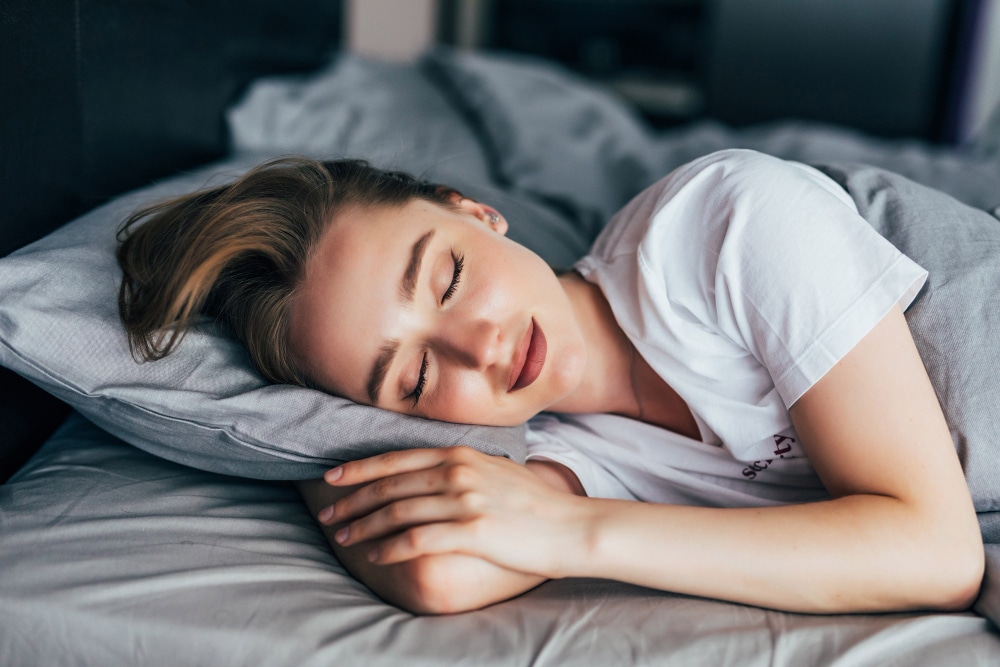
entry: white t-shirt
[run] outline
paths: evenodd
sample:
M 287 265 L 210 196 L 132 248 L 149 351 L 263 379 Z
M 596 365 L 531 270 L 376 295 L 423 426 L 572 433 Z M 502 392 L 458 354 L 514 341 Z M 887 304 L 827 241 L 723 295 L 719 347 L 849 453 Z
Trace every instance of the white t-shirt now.
M 589 254 L 574 265 L 584 278 L 602 288 L 618 323 L 648 364 L 685 400 L 700 428 L 701 442 L 638 421 L 613 415 L 540 415 L 529 422 L 528 459 L 550 459 L 571 468 L 589 496 L 714 506 L 748 506 L 816 500 L 827 495 L 801 448 L 787 409 L 841 359 L 898 303 L 905 311 L 923 285 L 928 273 L 880 236 L 860 215 L 846 191 L 814 168 L 746 150 L 725 150 L 689 162 L 637 196 L 609 222 Z

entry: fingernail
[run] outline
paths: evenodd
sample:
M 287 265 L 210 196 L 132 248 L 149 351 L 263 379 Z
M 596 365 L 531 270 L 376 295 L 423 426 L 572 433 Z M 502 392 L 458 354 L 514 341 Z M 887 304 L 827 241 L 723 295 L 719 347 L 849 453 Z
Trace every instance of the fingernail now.
M 318 518 L 322 523 L 328 523 L 333 518 L 334 512 L 334 506 L 329 506 L 320 511 Z
M 327 471 L 324 476 L 325 481 L 329 483 L 333 483 L 341 478 L 343 474 L 343 466 L 339 466 L 334 468 Z
M 379 552 L 377 548 L 376 548 L 369 551 L 367 555 L 367 560 L 370 562 L 375 562 L 379 556 Z
M 335 538 L 337 542 L 342 544 L 347 538 L 349 534 L 349 527 L 345 527 L 338 530 L 335 534 Z

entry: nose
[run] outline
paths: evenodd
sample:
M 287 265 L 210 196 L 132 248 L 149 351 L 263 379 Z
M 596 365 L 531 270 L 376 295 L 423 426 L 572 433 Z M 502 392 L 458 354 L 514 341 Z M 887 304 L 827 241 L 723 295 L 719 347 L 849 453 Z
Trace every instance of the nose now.
M 462 365 L 479 370 L 487 369 L 501 360 L 500 326 L 495 322 L 483 319 L 479 319 L 465 323 L 450 323 L 439 330 L 436 342 L 440 353 L 452 358 Z

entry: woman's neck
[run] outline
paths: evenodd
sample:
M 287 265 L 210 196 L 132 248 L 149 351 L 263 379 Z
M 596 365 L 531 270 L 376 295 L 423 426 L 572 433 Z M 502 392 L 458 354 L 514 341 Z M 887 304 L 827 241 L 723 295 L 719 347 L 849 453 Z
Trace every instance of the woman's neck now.
M 638 353 L 628 337 L 620 327 L 607 300 L 599 287 L 583 279 L 579 274 L 571 273 L 559 278 L 569 298 L 584 336 L 587 350 L 587 364 L 582 381 L 575 391 L 549 408 L 554 411 L 573 413 L 613 413 L 633 418 L 677 432 L 694 439 L 701 439 L 699 428 L 687 404 L 656 372 Z
M 599 287 L 583 279 L 579 274 L 573 272 L 563 275 L 559 279 L 569 299 L 584 337 L 587 351 L 587 363 L 582 381 L 573 392 L 548 408 L 557 412 L 581 413 L 586 412 L 614 413 L 638 418 L 640 410 L 632 379 L 632 371 L 634 350 L 628 338 L 619 326 L 607 301 Z

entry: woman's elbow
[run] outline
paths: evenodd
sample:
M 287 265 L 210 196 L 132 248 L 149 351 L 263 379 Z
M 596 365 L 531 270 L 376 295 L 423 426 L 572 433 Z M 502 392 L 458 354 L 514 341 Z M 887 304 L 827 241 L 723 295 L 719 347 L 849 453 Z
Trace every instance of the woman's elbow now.
M 962 553 L 955 557 L 955 562 L 946 564 L 951 575 L 947 580 L 946 592 L 943 596 L 941 608 L 947 611 L 962 611 L 971 607 L 979 596 L 985 572 L 985 555 L 981 540 L 977 546 L 970 546 L 963 548 Z
M 543 578 L 500 568 L 484 560 L 459 554 L 444 554 L 414 560 L 403 564 L 408 569 L 402 579 L 406 580 L 406 590 L 400 606 L 416 614 L 442 615 L 477 610 L 519 595 L 543 582 Z
M 937 556 L 931 565 L 932 571 L 928 573 L 929 580 L 936 584 L 928 589 L 931 596 L 928 606 L 945 611 L 962 611 L 971 607 L 978 597 L 983 581 L 985 569 L 985 555 L 982 540 L 977 527 L 975 533 L 951 540 L 938 540 L 936 546 Z

